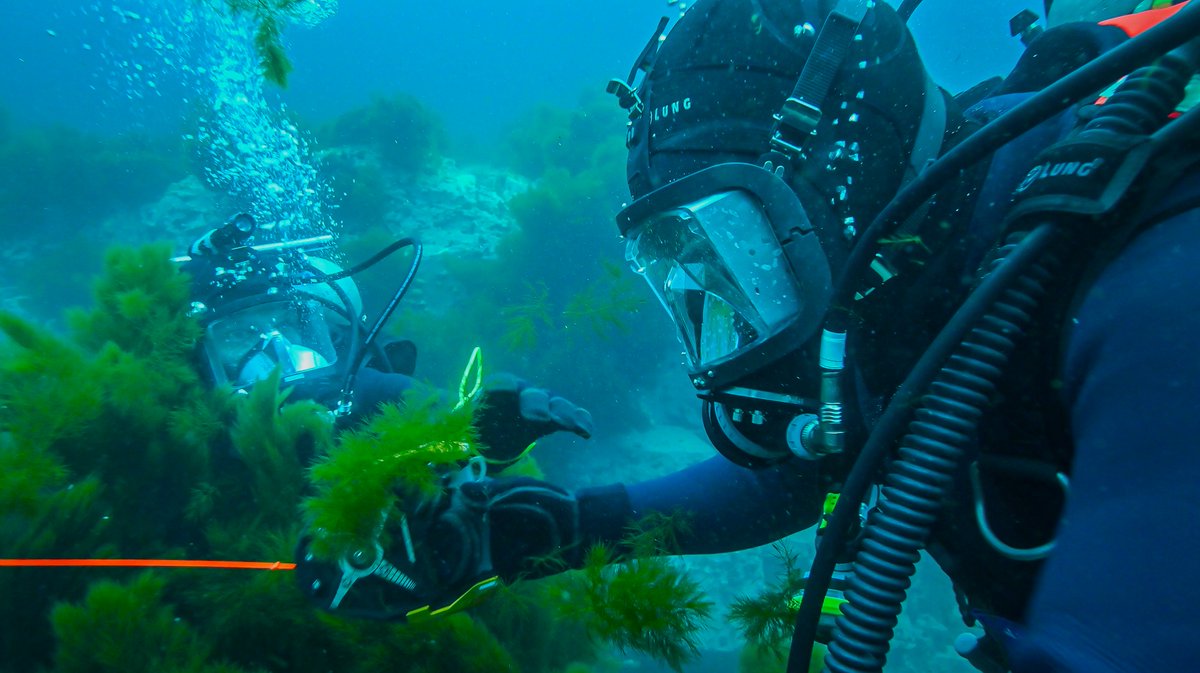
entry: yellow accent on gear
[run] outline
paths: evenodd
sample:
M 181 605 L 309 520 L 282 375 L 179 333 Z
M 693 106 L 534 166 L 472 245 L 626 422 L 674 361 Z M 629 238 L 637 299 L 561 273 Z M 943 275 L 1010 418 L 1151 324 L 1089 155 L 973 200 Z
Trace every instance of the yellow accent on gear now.
M 822 516 L 818 526 L 818 531 L 822 531 L 827 526 L 829 518 L 832 514 L 840 497 L 839 493 L 830 492 L 826 494 L 823 506 Z
M 459 398 L 454 410 L 459 409 L 475 399 L 482 388 L 483 382 L 483 368 L 481 348 L 476 346 L 472 352 L 462 376 L 459 388 Z
M 450 614 L 473 607 L 489 596 L 491 591 L 500 585 L 500 580 L 497 575 L 478 582 L 466 590 L 461 595 L 448 605 L 433 609 L 428 605 L 417 608 L 406 613 L 406 619 L 410 622 L 420 622 L 441 615 Z

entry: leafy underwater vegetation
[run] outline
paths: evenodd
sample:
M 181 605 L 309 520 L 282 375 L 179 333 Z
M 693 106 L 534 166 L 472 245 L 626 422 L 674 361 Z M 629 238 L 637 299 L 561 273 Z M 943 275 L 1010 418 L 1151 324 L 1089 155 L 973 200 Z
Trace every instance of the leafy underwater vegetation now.
M 432 163 L 446 150 L 447 136 L 440 119 L 414 95 L 402 93 L 394 93 L 389 95 L 374 95 L 368 104 L 351 109 L 316 128 L 316 137 L 323 145 L 342 147 L 350 146 L 371 148 L 377 153 L 383 166 L 403 174 L 410 174 L 430 168 Z
M 181 141 L 174 138 L 132 134 L 101 136 L 86 133 L 62 126 L 18 126 L 0 121 L 0 215 L 6 222 L 25 227 L 22 233 L 31 234 L 42 230 L 58 235 L 70 232 L 82 223 L 95 223 L 121 210 L 158 198 L 169 184 L 184 177 L 187 167 Z
M 336 560 L 357 549 L 369 548 L 377 536 L 382 514 L 395 506 L 397 499 L 410 494 L 415 497 L 435 495 L 439 489 L 441 473 L 451 470 L 474 455 L 471 448 L 476 439 L 472 423 L 473 405 L 465 404 L 446 411 L 436 409 L 438 398 L 431 396 L 425 399 L 408 399 L 404 405 L 386 404 L 364 427 L 346 432 L 335 447 L 311 468 L 311 477 L 318 493 L 305 502 L 304 508 L 317 535 L 314 539 L 313 550 L 319 557 Z
M 797 556 L 782 543 L 777 543 L 774 548 L 782 567 L 781 575 L 775 584 L 765 587 L 755 595 L 741 597 L 731 606 L 730 619 L 745 634 L 746 640 L 739 662 L 739 671 L 783 671 L 786 667 L 788 651 L 795 619 L 794 598 L 803 588 L 804 576 Z
M 292 72 L 293 66 L 285 51 L 282 41 L 283 28 L 289 20 L 297 17 L 307 10 L 306 5 L 311 5 L 313 0 L 222 0 L 231 12 L 251 15 L 255 25 L 254 46 L 259 58 L 260 72 L 264 79 L 282 87 L 286 87 L 288 75 Z M 201 0 L 210 3 L 219 0 Z

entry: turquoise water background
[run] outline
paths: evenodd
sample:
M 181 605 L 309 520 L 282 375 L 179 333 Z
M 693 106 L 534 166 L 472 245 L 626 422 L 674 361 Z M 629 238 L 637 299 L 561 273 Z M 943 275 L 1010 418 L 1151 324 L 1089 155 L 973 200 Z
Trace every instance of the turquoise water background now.
M 180 220 L 178 227 L 154 220 L 154 213 L 204 215 L 203 225 L 227 213 L 227 202 L 203 200 L 217 192 L 269 221 L 293 220 L 298 230 L 336 230 L 346 210 L 330 209 L 329 166 L 360 176 L 376 166 L 350 148 L 315 146 L 312 127 L 370 103 L 374 95 L 410 94 L 439 118 L 448 138 L 447 154 L 462 165 L 430 168 L 427 184 L 412 186 L 388 171 L 386 225 L 366 233 L 400 235 L 437 221 L 443 197 L 451 209 L 499 204 L 494 211 L 461 210 L 450 214 L 454 220 L 478 220 L 506 209 L 509 197 L 547 181 L 509 166 L 484 169 L 468 164 L 473 157 L 496 159 L 508 131 L 540 104 L 571 111 L 589 93 L 599 95 L 609 78 L 625 77 L 660 16 L 677 17 L 680 9 L 661 0 L 611 0 L 604 2 L 417 2 L 409 0 L 341 0 L 335 12 L 314 26 L 288 25 L 282 40 L 295 69 L 285 90 L 256 80 L 256 57 L 243 26 L 231 30 L 197 9 L 210 0 L 9 1 L 0 32 L 0 105 L 13 131 L 58 124 L 103 139 L 122 139 L 144 133 L 176 139 L 172 152 L 188 152 L 189 183 L 174 182 L 165 199 L 156 194 L 68 224 L 90 235 L 73 238 L 53 212 L 32 227 L 15 218 L 0 223 L 9 245 L 0 267 L 0 288 L 20 287 L 1 298 L 18 311 L 53 313 L 86 295 L 104 243 L 168 236 L 182 245 L 197 222 Z M 692 392 L 679 366 L 668 325 L 653 305 L 638 315 L 633 339 L 575 332 L 575 339 L 610 350 L 565 355 L 568 344 L 541 342 L 518 356 L 493 348 L 497 364 L 531 376 L 593 409 L 602 428 L 592 446 L 561 439 L 545 443 L 548 475 L 575 484 L 647 478 L 714 455 L 699 429 Z M 1008 70 L 1020 54 L 1020 42 L 1008 35 L 1008 18 L 1023 8 L 1041 9 L 1038 0 L 926 0 L 910 24 L 935 81 L 954 92 Z M 528 279 L 489 279 L 516 287 L 497 301 L 492 323 L 455 326 L 461 331 L 494 329 L 527 305 L 539 282 L 576 293 L 609 282 L 591 247 L 597 240 L 610 245 L 603 254 L 620 259 L 610 218 L 622 198 L 622 161 L 610 158 L 604 182 L 582 169 L 578 192 L 595 196 L 587 224 L 602 222 L 603 232 L 551 260 L 559 250 L 523 242 L 542 266 L 521 262 Z M 419 320 L 481 289 L 445 280 L 459 274 L 468 235 L 478 237 L 481 258 L 494 249 L 515 219 L 508 217 L 462 232 L 437 224 L 420 231 L 433 252 L 404 308 Z M 904 628 L 923 636 L 897 642 L 895 671 L 927 670 L 926 639 L 942 647 L 937 670 L 966 670 L 945 655 L 957 613 L 941 574 L 926 562 Z M 775 571 L 769 549 L 686 561 L 723 603 L 761 583 Z M 732 630 L 715 630 L 707 660 L 688 671 L 729 670 Z M 461 364 L 458 350 L 439 362 L 438 341 L 425 334 L 424 371 L 446 372 Z M 364 288 L 376 303 L 395 285 L 390 278 Z M 35 273 L 15 273 L 18 264 L 45 265 Z M 620 136 L 622 116 L 614 105 L 613 136 Z M 551 308 L 561 309 L 567 297 L 550 295 Z M 15 295 L 34 292 L 33 282 L 46 288 L 23 301 Z M 70 181 L 70 171 L 45 173 Z M 629 670 L 652 670 L 644 661 Z M 72 255 L 50 256 L 71 247 Z
M 614 0 L 606 2 L 487 2 L 480 0 L 452 2 L 399 2 L 388 0 L 342 0 L 336 14 L 314 29 L 289 29 L 284 39 L 296 68 L 290 87 L 279 96 L 300 114 L 327 118 L 366 101 L 373 92 L 406 91 L 418 96 L 444 119 L 452 134 L 482 140 L 538 102 L 571 105 L 583 89 L 599 90 L 610 77 L 624 77 L 660 16 L 676 16 L 678 11 L 660 0 Z M 0 98 L 19 120 L 58 121 L 85 129 L 121 130 L 132 124 L 161 128 L 176 116 L 179 91 L 164 81 L 164 97 L 153 106 L 125 106 L 106 85 L 106 49 L 119 53 L 141 26 L 112 19 L 113 8 L 139 10 L 141 2 L 80 3 L 67 0 L 8 3 L 0 44 Z M 926 0 L 914 16 L 912 26 L 930 70 L 938 82 L 956 92 L 986 77 L 1004 73 L 1021 51 L 1016 40 L 1008 36 L 1007 20 L 1023 8 L 1040 9 L 1040 3 L 1020 0 Z

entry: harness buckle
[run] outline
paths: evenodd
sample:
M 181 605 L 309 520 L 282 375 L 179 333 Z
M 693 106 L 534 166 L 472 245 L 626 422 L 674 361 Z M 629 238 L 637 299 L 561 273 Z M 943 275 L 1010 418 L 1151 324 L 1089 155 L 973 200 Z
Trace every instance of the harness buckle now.
M 644 110 L 644 104 L 634 87 L 630 84 L 618 78 L 615 78 L 610 80 L 606 87 L 606 92 L 616 96 L 621 107 L 629 112 L 629 119 L 632 120 L 640 116 Z
M 770 140 L 771 147 L 794 160 L 803 152 L 803 147 L 808 137 L 814 134 L 822 115 L 821 110 L 816 106 L 793 96 L 786 100 L 778 113 L 773 115 L 776 124 Z

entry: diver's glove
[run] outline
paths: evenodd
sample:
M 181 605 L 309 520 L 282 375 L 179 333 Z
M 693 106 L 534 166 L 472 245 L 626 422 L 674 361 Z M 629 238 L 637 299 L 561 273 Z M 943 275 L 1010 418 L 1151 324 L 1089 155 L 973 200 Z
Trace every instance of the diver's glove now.
M 312 535 L 304 536 L 297 551 L 297 579 L 303 592 L 320 608 L 340 614 L 375 619 L 412 621 L 469 607 L 483 598 L 503 580 L 549 575 L 578 565 L 582 558 L 579 540 L 579 504 L 575 497 L 564 489 L 529 478 L 492 479 L 480 476 L 459 477 L 442 496 L 404 508 L 403 504 L 389 514 L 390 545 L 385 549 L 380 543 L 350 553 L 335 562 L 319 561 L 310 551 Z
M 486 512 L 491 563 L 496 573 L 505 580 L 542 577 L 578 566 L 582 556 L 580 540 L 580 505 L 575 495 L 557 486 L 530 478 L 512 478 L 484 479 L 463 484 L 460 489 L 463 497 L 472 503 L 472 511 Z M 465 560 L 458 564 L 468 568 L 472 562 Z
M 490 378 L 482 394 L 481 404 L 475 416 L 475 422 L 484 448 L 483 452 L 489 463 L 502 467 L 517 461 L 535 441 L 542 437 L 558 431 L 568 431 L 586 439 L 591 437 L 594 428 L 591 413 L 568 400 L 547 390 L 534 387 L 516 376 L 501 374 Z

